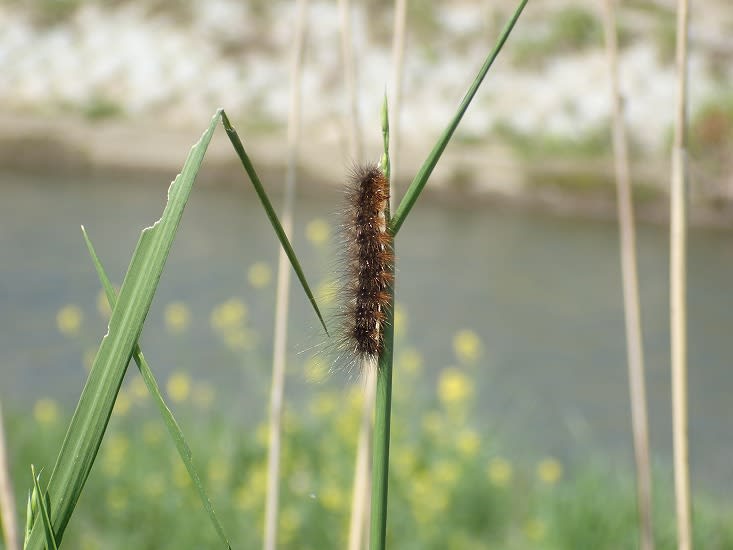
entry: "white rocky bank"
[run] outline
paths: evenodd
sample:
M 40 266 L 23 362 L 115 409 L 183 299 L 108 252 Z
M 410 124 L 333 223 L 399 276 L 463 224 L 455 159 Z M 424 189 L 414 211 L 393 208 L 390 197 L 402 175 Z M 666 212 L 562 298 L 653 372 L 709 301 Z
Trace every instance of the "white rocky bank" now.
M 57 25 L 34 25 L 27 14 L 5 4 L 0 7 L 0 104 L 5 111 L 24 112 L 82 111 L 90 104 L 101 101 L 117 106 L 128 119 L 151 115 L 158 121 L 202 127 L 216 108 L 222 106 L 241 119 L 253 114 L 278 126 L 287 120 L 289 51 L 294 29 L 294 2 L 277 2 L 269 7 L 270 17 L 257 16 L 242 0 L 194 1 L 192 16 L 183 22 L 163 13 L 153 17 L 147 13 L 144 3 L 126 2 L 107 10 L 92 2 L 84 3 L 69 20 Z M 487 137 L 499 121 L 521 131 L 573 136 L 603 124 L 610 116 L 606 56 L 601 47 L 555 57 L 535 68 L 520 69 L 511 65 L 512 40 L 543 32 L 543 14 L 559 6 L 559 2 L 530 2 L 461 128 L 468 136 Z M 451 2 L 436 11 L 442 29 L 429 46 L 410 36 L 406 53 L 402 126 L 404 140 L 432 138 L 443 128 L 511 11 L 512 2 L 502 2 L 496 14 L 482 2 Z M 653 39 L 635 39 L 624 49 L 620 64 L 627 118 L 636 140 L 655 151 L 664 145 L 671 124 L 675 95 L 675 68 L 669 63 L 661 63 Z M 310 3 L 308 49 L 304 77 L 304 123 L 327 132 L 341 133 L 346 108 L 339 43 L 339 20 L 336 2 L 315 1 Z M 390 14 L 375 15 L 358 6 L 353 9 L 352 29 L 358 66 L 360 109 L 364 130 L 378 138 L 378 113 L 383 91 L 389 88 L 390 48 L 370 36 L 368 17 L 385 24 L 383 34 L 390 34 Z M 705 55 L 696 49 L 693 39 L 690 66 L 691 110 L 720 92 L 720 76 L 713 78 Z M 707 14 L 707 20 L 694 21 L 693 34 L 720 23 L 720 19 Z M 600 2 L 574 2 L 600 14 Z M 239 44 L 234 54 L 224 55 L 222 44 Z M 466 46 L 452 47 L 465 36 L 474 37 Z

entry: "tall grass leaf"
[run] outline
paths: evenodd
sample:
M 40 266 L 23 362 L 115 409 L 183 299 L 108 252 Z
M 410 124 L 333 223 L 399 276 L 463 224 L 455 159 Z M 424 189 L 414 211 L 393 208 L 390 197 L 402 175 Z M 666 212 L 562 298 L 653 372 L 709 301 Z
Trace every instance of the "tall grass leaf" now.
M 249 177 L 284 250 L 308 298 L 327 335 L 328 330 L 298 260 L 286 234 L 280 223 L 273 207 L 250 160 L 236 131 L 231 124 L 225 112 L 221 113 L 223 125 L 231 142 L 241 161 Z
M 213 526 L 223 543 L 230 549 L 231 545 L 219 521 L 212 504 L 204 488 L 199 475 L 193 463 L 191 450 L 186 442 L 183 434 L 171 411 L 165 402 L 154 376 L 138 344 L 136 344 L 133 351 L 133 358 L 146 385 L 156 404 L 169 432 L 175 444 L 179 454 L 198 492 L 202 504 L 208 514 Z M 110 281 L 86 231 L 82 225 L 82 231 L 87 247 L 104 290 L 111 309 L 114 309 L 117 299 L 116 293 Z
M 66 434 L 48 485 L 52 524 L 56 540 L 60 543 L 93 464 L 104 434 L 125 372 L 149 309 L 193 184 L 222 111 L 218 109 L 200 140 L 191 149 L 180 174 L 175 178 L 168 191 L 168 200 L 161 218 L 153 226 L 143 230 L 121 288 L 117 304 L 112 313 L 107 333 L 102 340 L 75 412 Z M 45 541 L 36 521 L 27 546 L 28 550 L 42 550 Z
M 36 474 L 35 467 L 31 464 L 31 470 L 34 486 L 34 490 L 39 497 L 37 501 L 39 505 L 46 543 L 47 549 L 57 550 L 57 545 L 51 525 L 50 516 L 47 504 L 48 504 L 47 495 L 43 494 L 40 488 L 39 483 L 40 474 Z
M 393 236 L 397 234 L 406 217 L 422 191 L 432 172 L 483 80 L 502 48 L 526 4 L 528 0 L 522 0 L 511 19 L 504 29 L 494 48 L 489 54 L 472 84 L 461 102 L 455 115 L 441 135 L 411 183 L 391 221 L 390 225 Z

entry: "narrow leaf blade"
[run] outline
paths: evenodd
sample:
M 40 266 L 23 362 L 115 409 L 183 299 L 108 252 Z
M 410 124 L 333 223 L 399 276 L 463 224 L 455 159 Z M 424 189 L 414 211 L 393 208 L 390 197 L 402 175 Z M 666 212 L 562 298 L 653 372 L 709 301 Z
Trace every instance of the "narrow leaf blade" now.
M 231 124 L 225 112 L 222 111 L 222 124 L 249 177 L 284 250 L 313 308 L 325 331 L 328 335 L 327 327 L 308 284 L 296 255 L 268 197 L 236 131 Z
M 221 114 L 220 110 L 215 113 L 208 128 L 190 151 L 180 174 L 175 179 L 168 190 L 168 201 L 160 219 L 142 232 L 121 289 L 117 305 L 112 313 L 107 334 L 102 340 L 75 412 L 68 429 L 48 485 L 53 528 L 56 540 L 60 542 L 96 457 L 124 375 L 147 314 L 188 198 L 205 153 Z M 44 542 L 40 528 L 36 524 L 31 534 L 27 548 L 31 550 L 42 550 Z
M 501 50 L 526 4 L 528 0 L 522 0 L 514 14 L 500 36 L 494 48 L 489 54 L 471 86 L 461 102 L 455 115 L 441 135 L 411 183 L 391 221 L 390 225 L 392 236 L 396 235 L 423 189 L 436 165 L 488 71 Z
M 136 344 L 133 353 L 133 357 L 138 367 L 140 373 L 162 416 L 170 435 L 174 442 L 181 458 L 198 492 L 200 500 L 210 519 L 215 530 L 224 544 L 231 549 L 231 545 L 217 516 L 193 462 L 192 453 L 178 424 L 166 403 L 155 378 L 138 344 Z M 106 272 L 84 227 L 82 225 L 82 232 L 90 255 L 105 293 L 111 309 L 115 307 L 117 300 L 116 292 Z

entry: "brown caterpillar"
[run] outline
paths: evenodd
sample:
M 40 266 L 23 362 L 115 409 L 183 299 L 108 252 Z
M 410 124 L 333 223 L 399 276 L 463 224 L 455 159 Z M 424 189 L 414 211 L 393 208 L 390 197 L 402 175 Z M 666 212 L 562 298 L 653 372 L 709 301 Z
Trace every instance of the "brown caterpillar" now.
M 339 336 L 341 352 L 347 356 L 349 364 L 365 363 L 376 366 L 378 357 L 384 348 L 383 338 L 385 318 L 390 298 L 389 288 L 393 281 L 393 253 L 392 238 L 387 227 L 387 217 L 389 201 L 389 182 L 380 168 L 375 163 L 363 166 L 354 166 L 347 182 L 342 240 L 343 267 L 339 317 L 341 321 Z

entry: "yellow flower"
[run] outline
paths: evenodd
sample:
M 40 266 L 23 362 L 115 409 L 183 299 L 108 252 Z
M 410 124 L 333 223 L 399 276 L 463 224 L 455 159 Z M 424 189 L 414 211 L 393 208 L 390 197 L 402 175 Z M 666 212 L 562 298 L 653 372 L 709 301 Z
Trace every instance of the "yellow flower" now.
M 96 308 L 100 316 L 104 319 L 108 319 L 111 315 L 111 309 L 104 289 L 100 289 L 97 294 L 96 299 Z
M 465 329 L 459 331 L 454 335 L 453 342 L 453 349 L 456 357 L 460 363 L 474 364 L 482 353 L 482 344 L 477 334 L 471 330 Z
M 480 447 L 480 438 L 474 430 L 468 429 L 464 429 L 459 432 L 456 443 L 457 448 L 460 454 L 465 457 L 468 458 L 474 457 L 477 453 Z
M 438 483 L 448 486 L 453 486 L 459 478 L 460 472 L 459 466 L 456 462 L 447 460 L 438 460 L 433 464 L 432 471 L 433 480 Z
M 421 371 L 423 363 L 423 358 L 419 351 L 414 348 L 406 348 L 400 355 L 397 363 L 400 369 L 412 375 L 417 374 Z
M 537 475 L 540 481 L 548 485 L 552 485 L 558 482 L 562 476 L 563 470 L 562 465 L 554 458 L 549 457 L 540 461 L 537 466 Z
M 287 544 L 293 538 L 300 526 L 302 521 L 301 515 L 297 508 L 290 506 L 284 506 L 279 516 L 279 530 L 278 535 L 283 544 Z
M 149 396 L 149 391 L 141 375 L 137 374 L 133 379 L 130 385 L 130 393 L 133 397 L 139 401 L 145 401 Z
M 212 328 L 217 331 L 222 331 L 236 327 L 242 326 L 247 317 L 247 309 L 245 304 L 240 300 L 236 298 L 232 298 L 215 307 L 212 311 L 210 318 Z
M 422 419 L 422 427 L 425 432 L 434 437 L 440 435 L 443 430 L 444 424 L 442 416 L 437 412 L 433 411 L 425 414 Z
M 314 245 L 322 245 L 330 238 L 330 227 L 326 221 L 320 218 L 316 218 L 309 222 L 306 227 L 306 238 Z
M 184 332 L 189 327 L 191 320 L 191 313 L 187 305 L 182 302 L 171 302 L 165 307 L 164 314 L 165 324 L 168 331 L 173 334 L 179 334 Z
M 98 348 L 89 348 L 84 351 L 83 356 L 83 363 L 85 370 L 90 371 L 92 367 L 97 354 Z
M 345 504 L 345 496 L 343 491 L 337 486 L 329 482 L 323 489 L 320 494 L 320 500 L 326 510 L 336 511 L 341 510 Z
M 126 436 L 119 434 L 112 434 L 109 439 L 105 444 L 103 448 L 102 463 L 102 470 L 104 474 L 110 477 L 115 477 L 119 475 L 125 462 L 129 446 L 129 440 Z
M 473 395 L 473 388 L 472 381 L 464 374 L 456 368 L 446 368 L 441 372 L 439 380 L 438 391 L 439 398 L 444 405 L 448 406 L 465 402 Z
M 131 405 L 131 400 L 129 394 L 121 388 L 119 391 L 114 405 L 113 411 L 113 415 L 122 417 L 126 416 L 130 409 Z
M 260 423 L 257 427 L 255 431 L 255 438 L 258 444 L 263 448 L 267 448 L 269 444 L 269 424 L 265 423 Z
M 235 502 L 237 507 L 242 510 L 261 509 L 262 503 L 266 492 L 267 480 L 267 467 L 264 462 L 253 465 L 247 478 L 243 484 L 235 490 Z
M 188 374 L 181 372 L 175 372 L 169 378 L 167 384 L 167 391 L 170 398 L 175 402 L 182 402 L 188 399 L 191 389 L 191 380 Z
M 315 383 L 321 383 L 328 377 L 328 364 L 321 357 L 311 357 L 306 362 L 304 368 L 306 380 Z
M 230 466 L 227 461 L 220 457 L 213 457 L 208 464 L 207 471 L 208 479 L 213 483 L 223 483 L 228 479 L 230 472 Z
M 256 262 L 249 267 L 248 272 L 248 279 L 251 286 L 257 289 L 261 289 L 266 287 L 270 284 L 272 277 L 272 270 L 269 264 L 265 262 Z
M 209 382 L 202 382 L 194 385 L 192 395 L 192 400 L 196 406 L 202 409 L 208 409 L 214 400 L 216 395 L 214 387 Z
M 546 526 L 544 522 L 538 519 L 531 519 L 524 525 L 524 531 L 525 535 L 530 541 L 534 542 L 538 542 L 542 540 L 545 536 L 546 532 Z
M 33 412 L 36 422 L 42 425 L 49 426 L 57 422 L 59 415 L 59 409 L 57 404 L 54 400 L 47 398 L 42 398 L 35 403 Z
M 80 308 L 75 305 L 71 304 L 63 307 L 59 310 L 56 317 L 57 327 L 60 333 L 70 337 L 78 335 L 83 318 L 83 314 Z
M 318 304 L 329 305 L 333 303 L 336 297 L 339 287 L 338 283 L 333 280 L 327 280 L 321 282 L 316 289 L 315 294 Z
M 394 330 L 396 334 L 403 334 L 407 327 L 407 314 L 406 309 L 401 303 L 397 302 L 394 308 L 394 318 L 393 322 Z
M 106 505 L 109 510 L 113 512 L 122 512 L 127 508 L 128 502 L 128 494 L 122 487 L 112 487 L 107 491 L 106 498 Z
M 488 468 L 488 476 L 491 483 L 496 487 L 505 488 L 511 483 L 513 475 L 513 469 L 511 463 L 505 459 L 498 457 L 490 461 Z
M 161 440 L 163 434 L 162 429 L 159 423 L 152 421 L 147 421 L 143 427 L 143 439 L 147 446 L 154 446 L 158 444 Z
M 255 332 L 241 327 L 235 327 L 224 332 L 224 340 L 228 348 L 234 351 L 251 351 L 256 345 L 257 338 Z
M 151 473 L 146 476 L 144 480 L 144 485 L 143 489 L 146 495 L 151 498 L 156 498 L 160 497 L 163 493 L 165 488 L 165 484 L 163 478 L 159 474 L 155 473 Z
M 414 449 L 407 447 L 401 447 L 403 448 L 398 448 L 394 454 L 394 464 L 396 469 L 400 470 L 406 474 L 410 474 L 414 469 L 417 462 L 417 457 Z
M 314 416 L 323 417 L 331 416 L 337 410 L 338 404 L 338 399 L 332 392 L 322 392 L 317 394 L 310 404 L 310 410 Z
M 173 469 L 172 476 L 175 486 L 182 489 L 188 487 L 191 483 L 190 476 L 186 467 L 184 463 L 180 459 L 177 455 L 175 461 L 173 465 Z

